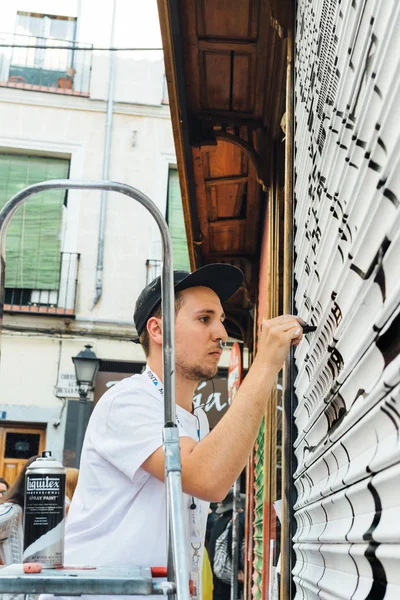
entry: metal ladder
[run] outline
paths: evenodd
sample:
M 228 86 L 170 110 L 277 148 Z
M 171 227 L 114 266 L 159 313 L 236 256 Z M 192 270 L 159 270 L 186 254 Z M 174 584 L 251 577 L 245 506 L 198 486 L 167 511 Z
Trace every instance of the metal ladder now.
M 149 211 L 156 221 L 161 234 L 163 253 L 161 280 L 163 336 L 163 359 L 164 415 L 163 444 L 165 464 L 165 479 L 167 490 L 167 581 L 157 581 L 157 576 L 163 575 L 155 569 L 140 566 L 130 567 L 107 567 L 57 570 L 45 569 L 39 574 L 14 574 L 12 569 L 4 566 L 4 573 L 0 572 L 0 593 L 48 593 L 60 595 L 101 594 L 147 595 L 154 594 L 165 594 L 177 596 L 178 600 L 189 600 L 189 568 L 185 537 L 179 441 L 179 434 L 176 424 L 175 381 L 174 322 L 174 297 L 172 251 L 171 241 L 166 221 L 157 207 L 145 194 L 128 185 L 110 181 L 90 181 L 50 180 L 29 186 L 10 199 L 0 212 L 0 352 L 4 304 L 6 232 L 11 219 L 19 206 L 34 194 L 53 189 L 107 190 L 122 193 L 137 201 Z

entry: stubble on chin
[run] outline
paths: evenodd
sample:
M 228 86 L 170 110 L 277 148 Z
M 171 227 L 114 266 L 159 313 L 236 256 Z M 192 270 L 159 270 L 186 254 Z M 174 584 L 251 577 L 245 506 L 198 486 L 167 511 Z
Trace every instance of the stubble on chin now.
M 218 365 L 214 368 L 210 368 L 206 369 L 205 367 L 188 365 L 178 361 L 176 363 L 176 373 L 187 380 L 198 383 L 209 380 L 216 376 L 218 372 Z

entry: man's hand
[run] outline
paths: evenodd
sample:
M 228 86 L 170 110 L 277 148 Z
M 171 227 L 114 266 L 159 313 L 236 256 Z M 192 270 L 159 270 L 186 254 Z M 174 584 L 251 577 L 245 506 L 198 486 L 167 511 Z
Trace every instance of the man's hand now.
M 252 368 L 260 368 L 269 369 L 278 373 L 282 367 L 285 361 L 291 345 L 297 345 L 301 342 L 303 334 L 299 319 L 291 315 L 283 315 L 270 320 L 263 320 L 261 330 L 257 352 Z

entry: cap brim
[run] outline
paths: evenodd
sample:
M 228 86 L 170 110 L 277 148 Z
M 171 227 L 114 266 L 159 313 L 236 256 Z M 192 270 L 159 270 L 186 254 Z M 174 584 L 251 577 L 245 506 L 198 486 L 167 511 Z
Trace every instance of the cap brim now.
M 233 265 L 221 263 L 214 263 L 202 267 L 190 274 L 178 283 L 175 287 L 176 290 L 181 291 L 185 289 L 197 286 L 202 286 L 210 288 L 217 294 L 220 299 L 221 303 L 226 301 L 243 285 L 243 275 L 242 271 Z

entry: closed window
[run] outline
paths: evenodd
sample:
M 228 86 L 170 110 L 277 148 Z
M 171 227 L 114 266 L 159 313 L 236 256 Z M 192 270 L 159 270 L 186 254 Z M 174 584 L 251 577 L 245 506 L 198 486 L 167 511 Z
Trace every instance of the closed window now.
M 62 217 L 65 190 L 49 190 L 28 199 L 23 205 L 19 207 L 8 228 L 6 250 L 6 296 L 13 289 L 18 296 L 18 303 L 27 304 L 44 290 L 46 291 L 46 302 L 48 303 L 53 291 L 58 290 L 60 282 Z M 34 156 L 25 156 L 6 154 L 0 154 L 0 208 L 4 206 L 9 199 L 22 189 L 32 184 L 51 179 L 68 179 L 69 169 L 69 161 L 64 159 L 46 158 Z

